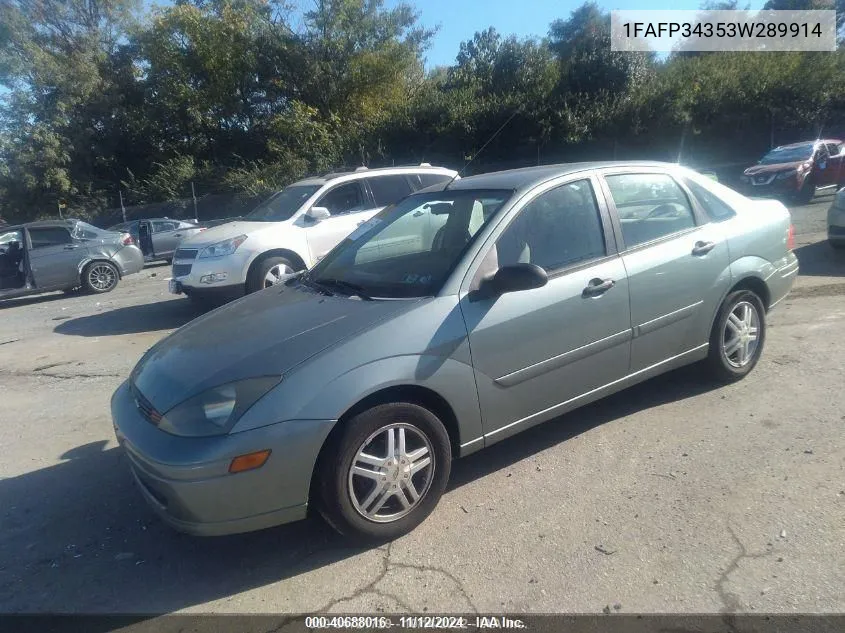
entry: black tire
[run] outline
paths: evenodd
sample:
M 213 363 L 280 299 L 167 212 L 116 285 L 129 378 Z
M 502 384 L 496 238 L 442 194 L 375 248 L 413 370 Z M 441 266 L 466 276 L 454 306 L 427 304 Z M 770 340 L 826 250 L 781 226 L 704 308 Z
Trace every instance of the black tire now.
M 816 191 L 816 186 L 812 178 L 813 177 L 807 177 L 804 181 L 801 188 L 797 193 L 795 197 L 796 201 L 801 204 L 807 204 L 814 198 Z
M 351 418 L 332 435 L 317 464 L 316 502 L 321 513 L 330 525 L 343 535 L 368 541 L 389 541 L 410 532 L 432 512 L 446 488 L 451 468 L 451 446 L 448 434 L 442 422 L 430 411 L 418 405 L 409 403 L 392 403 L 373 407 Z M 386 493 L 391 486 L 401 492 L 407 503 L 411 497 L 403 481 L 402 468 L 408 469 L 410 462 L 406 465 L 384 466 L 384 483 L 375 480 L 368 489 L 369 478 L 357 477 L 362 489 L 351 483 L 351 470 L 359 452 L 373 435 L 377 435 L 373 447 L 387 428 L 404 427 L 409 446 L 420 446 L 410 440 L 417 439 L 414 432 L 420 432 L 428 442 L 429 453 L 433 458 L 429 473 L 423 467 L 415 474 L 410 475 L 412 487 L 425 488 L 415 503 L 411 501 L 409 510 L 402 510 L 396 491 L 391 494 L 382 508 L 399 508 L 395 519 L 386 518 L 381 522 L 366 517 L 355 506 L 364 504 L 360 497 L 369 496 L 377 487 Z M 380 492 L 369 507 L 374 508 L 382 497 Z M 358 501 L 353 503 L 353 496 L 356 492 Z
M 287 258 L 278 256 L 271 256 L 259 261 L 252 270 L 246 283 L 246 293 L 252 293 L 268 287 L 265 280 L 271 270 L 277 267 L 287 267 L 292 272 L 296 272 L 299 268 Z
M 739 290 L 728 295 L 721 307 L 716 318 L 711 331 L 708 356 L 706 362 L 710 375 L 717 381 L 728 383 L 740 380 L 750 373 L 759 360 L 764 347 L 766 333 L 765 308 L 760 298 L 754 293 L 747 290 Z M 731 358 L 726 352 L 726 343 L 730 340 L 727 336 L 728 321 L 733 311 L 743 304 L 752 306 L 756 312 L 757 332 L 756 346 L 747 361 L 738 366 L 739 358 Z M 739 350 L 730 355 L 741 354 Z
M 839 251 L 844 250 L 845 250 L 845 241 L 838 241 L 830 240 L 829 238 L 828 242 L 830 246 L 834 249 Z
M 103 261 L 96 261 L 88 264 L 83 270 L 81 281 L 85 292 L 93 294 L 102 294 L 110 292 L 119 284 L 120 276 L 117 267 L 109 262 Z

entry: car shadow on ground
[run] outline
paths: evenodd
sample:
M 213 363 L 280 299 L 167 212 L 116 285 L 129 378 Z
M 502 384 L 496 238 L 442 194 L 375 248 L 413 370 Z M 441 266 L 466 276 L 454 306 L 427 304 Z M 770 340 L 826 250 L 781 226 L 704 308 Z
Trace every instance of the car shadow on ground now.
M 794 251 L 799 261 L 799 276 L 845 276 L 845 251 L 835 249 L 825 240 L 805 245 L 798 248 Z
M 337 535 L 318 518 L 255 533 L 213 538 L 197 538 L 176 533 L 158 520 L 135 489 L 123 452 L 101 440 L 72 449 L 61 456 L 61 464 L 0 480 L 0 509 L 3 528 L 0 534 L 0 611 L 19 612 L 168 613 L 281 581 L 343 560 L 375 546 L 359 546 Z M 617 418 L 668 402 L 692 397 L 715 387 L 701 379 L 695 366 L 667 374 L 529 430 L 454 464 L 449 490 L 453 490 Z M 269 612 L 280 608 L 267 604 Z
M 204 312 L 184 297 L 113 309 L 86 316 L 70 319 L 61 323 L 54 328 L 55 333 L 74 336 L 95 337 L 139 333 L 175 329 L 201 315 Z

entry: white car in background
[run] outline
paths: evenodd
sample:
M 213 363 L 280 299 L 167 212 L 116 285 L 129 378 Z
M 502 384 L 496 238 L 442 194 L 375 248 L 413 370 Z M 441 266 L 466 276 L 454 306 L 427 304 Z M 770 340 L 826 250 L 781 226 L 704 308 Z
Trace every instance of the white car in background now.
M 195 300 L 225 300 L 269 287 L 293 272 L 312 267 L 340 242 L 385 207 L 397 202 L 413 192 L 457 177 L 457 171 L 424 164 L 417 166 L 370 169 L 362 167 L 350 172 L 332 173 L 295 182 L 273 196 L 241 219 L 208 229 L 181 242 L 174 255 L 169 290 L 175 294 L 184 294 Z

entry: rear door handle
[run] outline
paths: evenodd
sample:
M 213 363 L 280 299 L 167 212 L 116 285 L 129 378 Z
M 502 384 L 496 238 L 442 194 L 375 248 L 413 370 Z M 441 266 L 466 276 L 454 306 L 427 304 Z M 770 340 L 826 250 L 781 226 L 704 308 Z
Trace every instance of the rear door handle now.
M 79 248 L 79 245 L 75 244 L 68 244 L 64 246 L 64 250 L 71 250 Z
M 713 242 L 698 241 L 696 242 L 692 251 L 692 255 L 697 256 L 707 254 L 717 245 Z
M 586 297 L 593 296 L 600 296 L 615 285 L 615 281 L 611 279 L 607 279 L 593 278 L 584 289 L 582 295 Z

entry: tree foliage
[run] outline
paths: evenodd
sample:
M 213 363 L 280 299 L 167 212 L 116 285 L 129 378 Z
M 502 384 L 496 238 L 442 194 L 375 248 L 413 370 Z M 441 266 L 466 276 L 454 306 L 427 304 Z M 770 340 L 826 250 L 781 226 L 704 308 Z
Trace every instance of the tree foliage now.
M 452 65 L 425 70 L 425 53 L 435 32 L 421 26 L 413 5 L 375 0 L 312 0 L 301 5 L 280 0 L 182 0 L 145 12 L 137 0 L 0 0 L 0 214 L 10 221 L 52 213 L 58 199 L 68 199 L 72 212 L 93 214 L 117 205 L 119 189 L 128 203 L 139 204 L 190 196 L 192 182 L 200 193 L 231 191 L 256 195 L 272 191 L 301 176 L 344 166 L 397 164 L 426 161 L 462 167 L 506 120 L 508 124 L 471 166 L 477 170 L 563 160 L 624 157 L 740 162 L 776 143 L 826 131 L 845 133 L 845 53 L 676 53 L 663 60 L 648 54 L 612 52 L 609 45 L 609 14 L 590 1 L 551 23 L 545 38 L 519 39 L 488 28 L 462 42 Z M 840 23 L 845 14 L 844 0 L 769 0 L 766 8 L 840 8 Z M 702 10 L 740 7 L 735 0 L 707 2 Z

